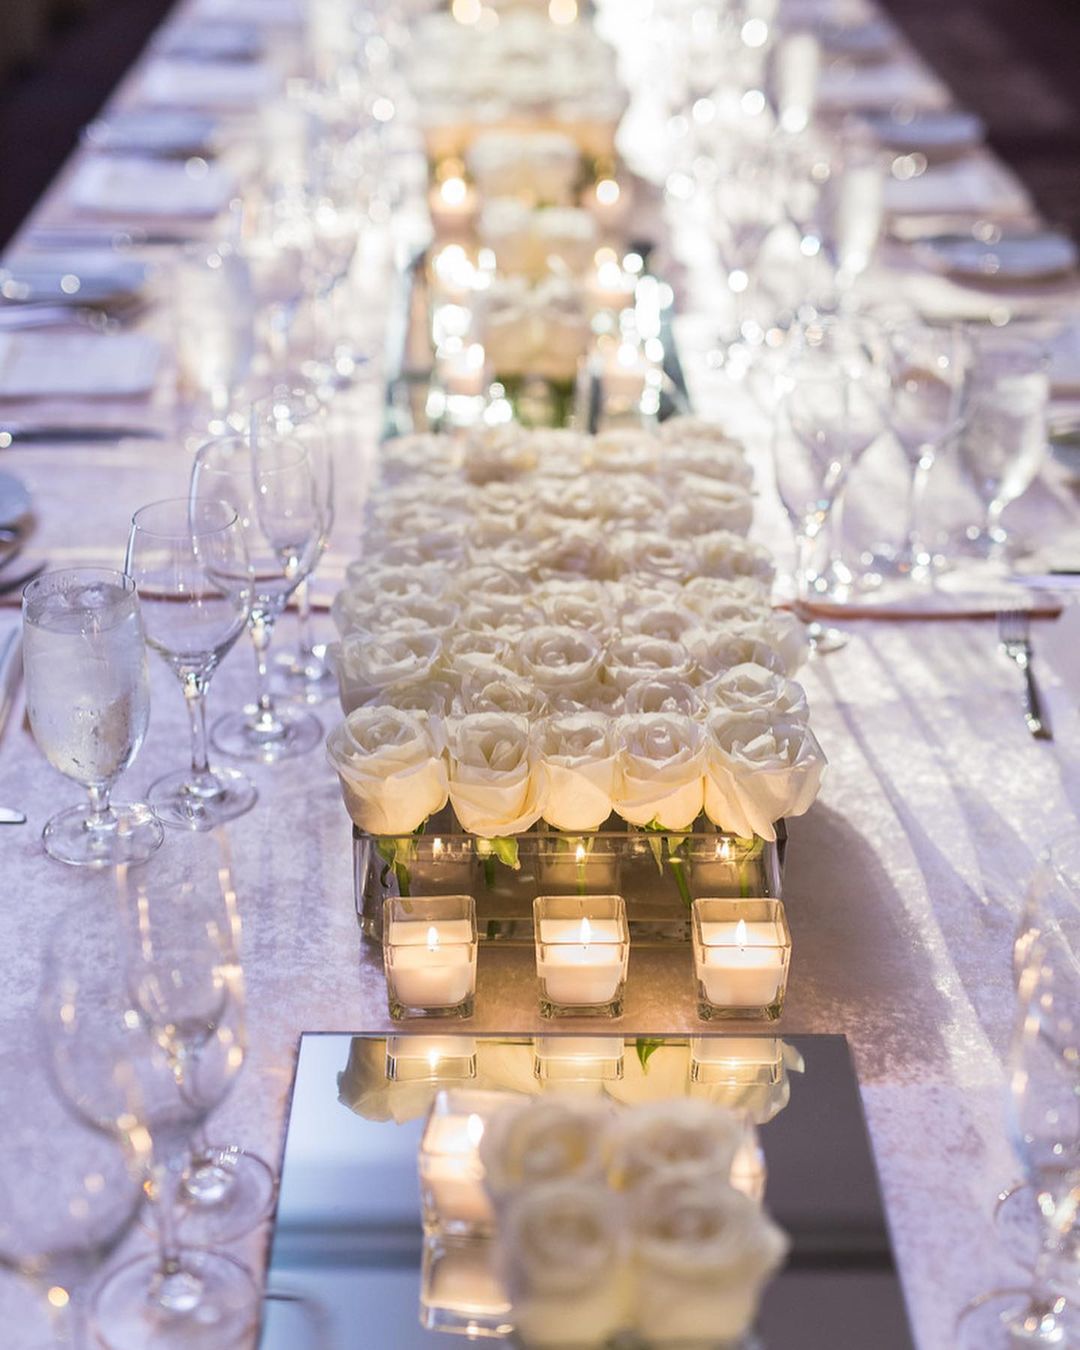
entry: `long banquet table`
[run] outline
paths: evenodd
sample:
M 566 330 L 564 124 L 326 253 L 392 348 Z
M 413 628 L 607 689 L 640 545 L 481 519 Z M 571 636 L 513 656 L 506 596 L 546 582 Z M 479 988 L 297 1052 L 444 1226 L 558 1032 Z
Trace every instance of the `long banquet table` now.
M 990 1223 L 994 1196 L 1015 1174 L 1002 1120 L 1002 1057 L 1013 1018 L 1009 944 L 1036 850 L 1074 830 L 1080 794 L 1080 721 L 1063 698 L 1052 743 L 1034 742 L 1020 717 L 1018 671 L 996 653 L 995 625 L 982 619 L 884 621 L 864 618 L 850 624 L 848 646 L 803 670 L 817 733 L 832 762 L 820 799 L 807 816 L 791 823 L 785 885 L 796 958 L 780 1032 L 843 1032 L 852 1046 L 913 1326 L 921 1350 L 948 1350 L 957 1312 L 968 1299 L 1018 1273 L 1003 1254 Z M 256 809 L 227 828 L 227 840 L 167 832 L 163 857 L 228 845 L 243 919 L 251 1046 L 246 1069 L 214 1130 L 277 1160 L 299 1034 L 306 1030 L 389 1030 L 379 955 L 360 940 L 353 907 L 349 824 L 333 774 L 318 751 L 306 758 L 253 771 L 261 795 Z M 5 901 L 0 907 L 0 1041 L 33 1049 L 33 1020 L 46 932 L 68 903 L 105 904 L 114 880 L 68 871 L 43 857 L 38 836 L 45 819 L 78 790 L 46 766 L 16 708 L 0 746 L 0 802 L 26 810 L 29 824 L 2 834 Z M 169 439 L 92 447 L 56 444 L 4 450 L 3 466 L 23 479 L 34 496 L 40 549 L 54 562 L 120 560 L 132 510 L 185 488 L 189 452 Z M 762 496 L 757 529 L 774 541 L 788 536 L 770 485 L 767 419 L 750 398 L 706 363 L 692 312 L 681 325 L 682 353 L 696 406 L 737 421 L 757 459 Z M 634 953 L 622 1026 L 628 1034 L 697 1030 L 687 952 Z M 484 949 L 475 1020 L 477 1030 L 534 1032 L 541 1026 L 535 1004 L 518 996 L 530 978 L 531 952 Z M 354 553 L 358 513 L 375 454 L 382 402 L 378 370 L 352 390 L 356 420 L 355 462 L 343 467 L 332 554 Z M 155 662 L 151 733 L 119 793 L 132 796 L 187 755 L 187 720 L 175 679 Z M 253 677 L 250 652 L 241 644 L 213 681 L 211 714 L 242 701 Z M 8 1279 L 0 1287 L 0 1323 L 34 1343 L 26 1292 Z M 69 164 L 23 232 L 72 218 L 64 196 Z M 1058 524 L 1070 511 L 1058 484 L 1033 488 L 1028 509 Z M 239 1256 L 262 1269 L 267 1231 L 240 1245 Z M 140 75 L 136 69 L 115 97 L 130 101 Z M 11 606 L 0 615 L 4 631 L 19 620 Z M 166 332 L 161 314 L 151 313 L 144 325 Z M 328 730 L 336 711 L 323 705 Z

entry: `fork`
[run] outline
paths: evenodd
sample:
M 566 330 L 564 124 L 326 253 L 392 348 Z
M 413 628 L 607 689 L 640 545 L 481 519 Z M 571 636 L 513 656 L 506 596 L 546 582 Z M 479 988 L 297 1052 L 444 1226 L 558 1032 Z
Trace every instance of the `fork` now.
M 1032 736 L 1037 739 L 1050 740 L 1052 735 L 1044 715 L 1041 702 L 1032 671 L 1033 648 L 1030 638 L 1030 612 L 1023 609 L 1004 609 L 997 614 L 1000 644 L 1005 652 L 1024 674 L 1026 691 L 1026 703 L 1024 719 Z

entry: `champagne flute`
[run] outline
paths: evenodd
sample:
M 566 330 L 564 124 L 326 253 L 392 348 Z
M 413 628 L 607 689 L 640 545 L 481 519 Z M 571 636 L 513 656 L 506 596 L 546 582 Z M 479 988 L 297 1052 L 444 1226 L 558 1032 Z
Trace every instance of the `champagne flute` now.
M 333 525 L 334 507 L 334 465 L 332 439 L 332 390 L 327 386 L 294 383 L 281 386 L 252 404 L 251 432 L 255 445 L 264 437 L 289 436 L 305 447 L 309 455 L 321 518 L 321 524 L 312 572 L 325 551 Z M 299 648 L 282 651 L 276 659 L 277 674 L 284 692 L 307 703 L 319 703 L 336 694 L 336 675 L 327 658 L 327 643 L 315 643 L 312 627 L 309 577 L 304 577 L 296 591 L 299 631 Z
M 111 785 L 136 757 L 148 727 L 150 698 L 145 641 L 135 585 L 128 576 L 107 569 L 79 568 L 47 573 L 30 583 L 23 595 L 23 653 L 29 721 L 36 741 L 53 767 L 86 787 L 89 802 L 52 816 L 42 832 L 45 851 L 53 858 L 72 865 L 99 866 L 145 861 L 161 844 L 164 830 L 146 803 L 118 806 L 110 802 Z
M 242 1064 L 245 1032 L 242 1001 L 234 968 L 222 958 L 212 932 L 192 922 L 184 945 L 163 953 L 146 934 L 142 915 L 120 904 L 87 906 L 84 902 L 61 916 L 50 941 L 39 1011 L 51 1067 L 59 1090 L 77 1114 L 103 1133 L 138 1142 L 151 1151 L 147 1186 L 157 1221 L 158 1250 L 136 1256 L 115 1269 L 97 1288 L 90 1308 L 92 1332 L 107 1350 L 222 1350 L 246 1342 L 254 1326 L 258 1304 L 254 1282 L 246 1267 L 222 1254 L 182 1248 L 175 1234 L 175 1194 L 188 1157 L 192 1133 L 226 1094 Z
M 254 442 L 248 437 L 230 436 L 206 443 L 197 453 L 191 480 L 192 499 L 224 500 L 237 511 L 255 576 L 248 627 L 256 653 L 258 684 L 256 703 L 218 720 L 211 729 L 212 743 L 223 753 L 267 763 L 309 752 L 322 742 L 322 727 L 317 718 L 301 708 L 276 705 L 269 683 L 268 652 L 276 622 L 296 588 L 308 575 L 317 558 L 323 523 L 315 477 L 307 450 L 295 439 L 268 433 Z
M 57 1341 L 78 1346 L 85 1344 L 84 1294 L 88 1281 L 132 1229 L 143 1203 L 143 1178 L 149 1158 L 143 1141 L 136 1138 L 119 1141 L 92 1129 L 72 1116 L 54 1090 L 33 1027 L 4 1027 L 0 1057 L 0 1113 L 4 1122 L 4 1146 L 0 1153 L 0 1266 L 26 1279 L 38 1290 L 51 1316 Z
M 252 603 L 253 574 L 236 511 L 224 501 L 183 498 L 162 500 L 139 509 L 132 518 L 124 569 L 137 585 L 147 640 L 180 679 L 191 722 L 192 754 L 190 770 L 175 770 L 154 782 L 147 796 L 162 822 L 187 829 L 207 829 L 249 811 L 257 799 L 256 788 L 246 776 L 234 768 L 212 768 L 208 763 L 205 706 L 210 678 L 246 626 Z

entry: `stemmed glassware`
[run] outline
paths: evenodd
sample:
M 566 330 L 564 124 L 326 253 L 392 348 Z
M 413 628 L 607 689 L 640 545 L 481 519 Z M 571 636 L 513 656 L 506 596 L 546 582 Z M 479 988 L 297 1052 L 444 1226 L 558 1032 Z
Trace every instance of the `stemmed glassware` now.
M 1019 986 L 1018 1013 L 1008 1064 L 1007 1121 L 1014 1149 L 1039 1196 L 1043 1220 L 1042 1243 L 1028 1288 L 997 1289 L 978 1298 L 963 1311 L 957 1324 L 960 1350 L 1013 1350 L 1017 1346 L 1063 1346 L 1071 1343 L 1078 1327 L 1075 1312 L 1065 1293 L 1076 1289 L 1074 1232 L 1080 1210 L 1080 964 L 1077 950 L 1062 929 L 1050 922 L 1030 946 Z
M 143 1180 L 149 1159 L 141 1138 L 111 1139 L 72 1117 L 53 1089 L 33 1027 L 5 1027 L 0 1055 L 0 1114 L 4 1123 L 4 1145 L 0 1153 L 0 1265 L 33 1283 L 51 1317 L 57 1342 L 80 1348 L 85 1342 L 83 1301 L 86 1287 L 96 1271 L 131 1231 L 143 1203 Z
M 321 525 L 312 572 L 325 551 L 333 525 L 334 499 L 334 467 L 330 400 L 332 393 L 327 386 L 284 385 L 254 402 L 251 417 L 251 434 L 256 445 L 265 437 L 288 436 L 304 446 L 308 453 L 321 515 Z M 279 653 L 275 661 L 276 673 L 284 692 L 305 702 L 318 704 L 336 693 L 336 676 L 328 661 L 326 643 L 315 643 L 312 627 L 309 577 L 304 577 L 296 591 L 299 631 L 298 648 Z
M 176 770 L 155 781 L 147 793 L 158 817 L 166 823 L 189 829 L 207 829 L 250 810 L 256 801 L 256 788 L 246 776 L 234 768 L 209 767 L 205 710 L 207 690 L 214 671 L 241 634 L 250 615 L 254 578 L 237 512 L 224 501 L 184 498 L 164 500 L 145 506 L 133 515 L 124 568 L 137 587 L 148 642 L 164 659 L 180 680 L 191 720 L 192 757 L 190 770 Z
M 909 462 L 911 474 L 906 527 L 899 549 L 878 551 L 873 555 L 871 572 L 884 576 L 925 577 L 932 561 L 919 536 L 921 506 L 930 471 L 939 452 L 961 430 L 964 383 L 970 362 L 970 347 L 960 324 L 933 326 L 916 319 L 889 323 L 885 331 L 891 385 L 887 403 L 889 427 Z
M 243 994 L 237 965 L 223 957 L 218 931 L 169 905 L 170 917 L 187 919 L 182 942 L 160 941 L 157 911 L 82 904 L 64 914 L 53 932 L 39 1008 L 49 1060 L 57 1086 L 73 1109 L 99 1131 L 152 1149 L 148 1191 L 155 1208 L 159 1251 L 139 1255 L 115 1269 L 97 1288 L 91 1306 L 91 1325 L 100 1345 L 110 1350 L 224 1350 L 246 1339 L 254 1325 L 257 1303 L 254 1281 L 246 1268 L 226 1255 L 181 1247 L 176 1236 L 175 1194 L 188 1159 L 192 1133 L 227 1093 L 244 1062 L 245 1032 Z
M 248 259 L 232 244 L 192 245 L 176 265 L 173 281 L 177 365 L 182 407 L 189 422 L 216 436 L 228 430 L 230 415 L 235 413 L 239 390 L 248 375 L 254 354 L 255 328 L 255 294 Z
M 115 805 L 110 802 L 111 785 L 134 760 L 148 727 L 150 694 L 145 641 L 136 587 L 129 577 L 105 568 L 77 568 L 48 573 L 31 582 L 23 596 L 23 655 L 29 721 L 36 741 L 53 767 L 87 788 L 88 803 L 70 808 L 49 819 L 42 833 L 44 848 L 51 857 L 73 865 L 103 866 L 146 860 L 162 843 L 163 829 L 147 804 Z
M 734 306 L 733 339 L 738 343 L 746 334 L 746 304 L 750 293 L 754 265 L 766 238 L 782 219 L 782 199 L 779 191 L 775 155 L 766 144 L 744 137 L 732 138 L 728 159 L 720 165 L 714 190 L 715 204 L 714 230 Z
M 248 436 L 230 436 L 206 443 L 199 451 L 192 469 L 191 498 L 223 500 L 237 510 L 254 574 L 253 596 L 248 625 L 256 653 L 258 688 L 256 703 L 219 719 L 211 728 L 212 743 L 223 753 L 267 763 L 306 753 L 321 743 L 323 732 L 317 717 L 298 707 L 276 705 L 270 686 L 268 653 L 275 625 L 296 587 L 307 577 L 317 558 L 324 525 L 311 458 L 302 443 L 290 437 L 266 434 L 254 440 Z
M 777 424 L 773 442 L 776 486 L 796 534 L 795 605 L 805 618 L 807 606 L 817 589 L 813 558 L 838 498 L 856 461 L 881 433 L 883 425 L 877 389 L 878 373 L 871 350 L 863 341 L 858 327 L 839 320 L 820 320 L 807 325 L 800 335 L 798 350 L 779 381 L 784 419 Z M 823 653 L 841 647 L 847 638 L 839 631 L 811 621 L 807 630 L 812 649 Z M 782 434 L 784 420 L 790 435 Z

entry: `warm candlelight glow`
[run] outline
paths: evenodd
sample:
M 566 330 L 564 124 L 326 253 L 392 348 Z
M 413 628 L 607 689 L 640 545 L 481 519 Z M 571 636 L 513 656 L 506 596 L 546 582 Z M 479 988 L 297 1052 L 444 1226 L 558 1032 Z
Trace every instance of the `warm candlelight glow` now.
M 441 1058 L 440 1052 L 433 1048 L 428 1050 L 427 1055 L 427 1062 L 430 1070 L 434 1073 L 438 1066 Z
M 587 917 L 583 917 L 581 924 L 581 941 L 583 945 L 588 945 L 592 938 L 592 929 Z
M 484 1119 L 479 1115 L 474 1113 L 469 1115 L 466 1126 L 466 1134 L 469 1141 L 474 1148 L 479 1146 L 484 1133 Z
M 476 25 L 482 17 L 482 7 L 481 0 L 453 0 L 451 9 L 454 20 L 464 25 Z
M 457 177 L 450 177 L 443 182 L 440 187 L 440 195 L 446 204 L 452 206 L 459 206 L 464 203 L 467 193 L 467 186 L 463 178 Z
M 439 937 L 436 925 L 429 925 L 427 933 L 427 947 L 429 951 L 433 952 L 438 950 L 439 944 Z
M 745 947 L 747 940 L 747 927 L 744 919 L 739 919 L 736 926 L 736 943 L 741 947 Z
M 607 206 L 613 205 L 619 200 L 620 190 L 618 183 L 611 179 L 605 179 L 597 182 L 595 191 L 597 202 L 602 205 Z
M 549 0 L 549 16 L 552 22 L 559 25 L 568 25 L 576 21 L 578 14 L 578 7 L 577 0 Z
M 582 865 L 587 857 L 585 846 L 580 843 L 576 846 L 575 855 L 577 864 Z

